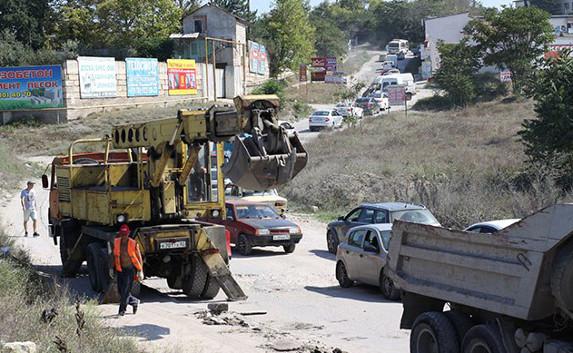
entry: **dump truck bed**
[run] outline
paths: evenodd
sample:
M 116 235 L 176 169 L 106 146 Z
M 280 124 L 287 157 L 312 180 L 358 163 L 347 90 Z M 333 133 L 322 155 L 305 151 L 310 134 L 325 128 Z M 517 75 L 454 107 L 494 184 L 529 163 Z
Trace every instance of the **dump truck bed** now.
M 553 261 L 558 250 L 572 238 L 573 226 L 573 204 L 558 204 L 544 209 L 495 234 L 472 233 L 398 221 L 394 222 L 390 244 L 388 272 L 398 286 L 404 291 L 476 308 L 525 320 L 537 320 L 547 318 L 555 313 L 558 306 L 552 294 L 551 281 Z

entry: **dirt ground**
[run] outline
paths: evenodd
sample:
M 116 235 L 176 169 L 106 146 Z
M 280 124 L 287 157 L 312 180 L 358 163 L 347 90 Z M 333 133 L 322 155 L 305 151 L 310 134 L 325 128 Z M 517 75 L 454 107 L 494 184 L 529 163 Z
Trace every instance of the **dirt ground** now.
M 229 303 L 230 310 L 237 313 L 262 312 L 267 314 L 248 316 L 234 315 L 230 325 L 206 325 L 195 313 L 206 310 L 208 302 L 192 302 L 180 293 L 169 290 L 165 280 L 153 278 L 145 280 L 141 295 L 142 305 L 138 314 L 117 318 L 117 305 L 100 305 L 101 313 L 110 326 L 119 328 L 137 339 L 148 352 L 213 352 L 270 352 L 284 350 L 299 352 L 331 352 L 335 348 L 350 352 L 381 352 L 396 353 L 408 351 L 408 332 L 398 328 L 402 307 L 400 303 L 386 301 L 375 287 L 361 286 L 345 289 L 339 287 L 334 275 L 335 257 L 326 251 L 325 236 L 325 225 L 305 215 L 291 215 L 302 226 L 304 237 L 293 254 L 286 254 L 279 248 L 256 249 L 251 256 L 245 257 L 236 254 L 231 261 L 231 269 L 237 280 L 249 297 L 246 301 Z M 18 243 L 29 250 L 33 261 L 40 269 L 59 278 L 60 264 L 58 248 L 48 236 L 47 223 L 48 193 L 37 184 L 41 236 L 37 238 L 22 237 L 21 210 L 17 196 L 0 206 L 0 218 L 8 233 L 16 238 Z M 97 298 L 89 287 L 85 267 L 83 274 L 74 279 L 58 279 L 70 287 L 76 295 Z M 222 290 L 213 302 L 226 302 Z

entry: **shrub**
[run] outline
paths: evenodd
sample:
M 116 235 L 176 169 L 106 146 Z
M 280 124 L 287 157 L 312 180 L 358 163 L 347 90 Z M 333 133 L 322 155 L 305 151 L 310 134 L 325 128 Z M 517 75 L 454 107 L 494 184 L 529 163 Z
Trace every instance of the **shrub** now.
M 284 92 L 287 84 L 282 81 L 274 79 L 271 79 L 266 81 L 261 85 L 256 88 L 252 91 L 252 94 L 274 94 L 278 96 L 282 101 L 284 97 Z

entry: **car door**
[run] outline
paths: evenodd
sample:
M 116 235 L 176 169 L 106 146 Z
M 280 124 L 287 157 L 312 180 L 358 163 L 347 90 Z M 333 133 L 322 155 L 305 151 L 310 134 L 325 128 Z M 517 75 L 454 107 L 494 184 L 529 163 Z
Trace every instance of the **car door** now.
M 226 229 L 230 232 L 231 239 L 231 243 L 236 244 L 240 231 L 238 227 L 238 225 L 236 221 L 236 218 L 233 207 L 229 205 L 226 205 L 226 212 L 225 225 Z
M 360 207 L 355 209 L 350 212 L 334 227 L 340 242 L 345 241 L 349 230 L 354 227 L 358 225 L 356 222 L 358 219 L 363 208 Z
M 355 280 L 359 280 L 360 267 L 360 261 L 359 256 L 362 252 L 362 244 L 364 240 L 367 230 L 363 229 L 358 230 L 350 231 L 348 235 L 348 241 L 340 245 L 340 251 L 342 251 L 341 255 L 344 259 L 345 264 L 347 268 L 347 272 L 350 279 Z
M 363 243 L 362 252 L 362 257 L 359 256 L 360 264 L 360 277 L 362 282 L 373 285 L 379 285 L 379 275 L 386 262 L 386 252 L 382 241 L 380 232 L 376 229 L 372 228 L 366 235 Z

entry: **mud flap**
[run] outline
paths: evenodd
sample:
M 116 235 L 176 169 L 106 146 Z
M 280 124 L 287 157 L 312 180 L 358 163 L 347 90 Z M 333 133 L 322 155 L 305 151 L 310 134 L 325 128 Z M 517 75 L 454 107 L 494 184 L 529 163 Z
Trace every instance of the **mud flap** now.
M 279 154 L 268 154 L 261 150 L 254 141 L 252 137 L 241 139 L 236 137 L 234 143 L 230 160 L 224 165 L 222 170 L 225 176 L 229 178 L 233 183 L 243 188 L 258 191 L 270 189 L 285 184 L 295 177 L 307 164 L 308 156 L 296 134 L 288 138 L 290 146 L 284 146 L 291 152 Z

